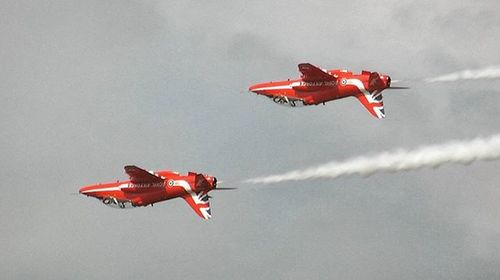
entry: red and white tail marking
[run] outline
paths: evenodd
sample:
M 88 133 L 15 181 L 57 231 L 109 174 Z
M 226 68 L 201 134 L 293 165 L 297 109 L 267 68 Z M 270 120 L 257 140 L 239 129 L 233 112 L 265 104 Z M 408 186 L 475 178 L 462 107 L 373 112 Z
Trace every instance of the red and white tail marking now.
M 204 219 L 211 219 L 211 212 L 208 191 L 206 190 L 198 192 L 194 192 L 188 182 L 184 180 L 173 180 L 173 186 L 179 186 L 185 189 L 186 193 L 182 197 L 191 207 L 195 212 L 199 216 Z
M 184 195 L 183 198 L 200 217 L 204 219 L 210 219 L 211 217 L 211 212 L 208 191 L 200 191 L 202 192 L 195 193 L 193 192 L 189 194 Z
M 361 81 L 357 79 L 347 79 L 346 85 L 353 85 L 357 87 L 361 93 L 360 93 L 355 96 L 368 111 L 375 117 L 380 119 L 385 118 L 385 114 L 381 91 L 376 91 L 370 92 L 366 89 Z

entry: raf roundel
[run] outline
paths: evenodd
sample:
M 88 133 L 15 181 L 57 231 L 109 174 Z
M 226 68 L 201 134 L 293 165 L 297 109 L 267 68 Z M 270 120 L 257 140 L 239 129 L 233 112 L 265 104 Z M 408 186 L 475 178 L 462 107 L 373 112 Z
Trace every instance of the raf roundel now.
M 172 180 L 168 180 L 168 186 L 172 187 L 174 185 L 174 181 Z

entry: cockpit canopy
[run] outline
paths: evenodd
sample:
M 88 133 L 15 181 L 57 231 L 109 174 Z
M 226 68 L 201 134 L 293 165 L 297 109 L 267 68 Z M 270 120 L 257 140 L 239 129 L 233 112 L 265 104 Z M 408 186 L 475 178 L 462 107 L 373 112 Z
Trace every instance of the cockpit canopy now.
M 292 98 L 286 96 L 282 96 L 276 95 L 274 96 L 269 96 L 272 100 L 274 102 L 277 104 L 290 107 L 299 107 L 306 106 L 306 104 L 302 99 Z
M 127 208 L 131 208 L 135 207 L 130 200 L 119 200 L 114 197 L 106 197 L 102 199 L 102 203 L 108 206 L 115 208 L 123 209 Z

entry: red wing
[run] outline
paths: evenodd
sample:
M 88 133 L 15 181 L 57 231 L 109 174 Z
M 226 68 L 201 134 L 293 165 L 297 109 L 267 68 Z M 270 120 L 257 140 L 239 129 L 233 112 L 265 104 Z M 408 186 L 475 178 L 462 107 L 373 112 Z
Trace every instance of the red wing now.
M 311 64 L 307 63 L 303 63 L 298 65 L 299 70 L 302 74 L 302 80 L 306 82 L 327 81 L 337 80 L 336 79 L 336 78 L 317 67 Z
M 160 183 L 164 181 L 165 180 L 147 171 L 136 166 L 125 166 L 124 168 L 126 173 L 129 175 L 130 179 L 131 182 L 135 184 L 156 183 Z
M 204 219 L 210 219 L 211 217 L 211 212 L 208 191 L 200 191 L 202 192 L 194 193 L 194 192 L 186 194 L 182 197 L 191 207 L 195 212 L 199 216 Z

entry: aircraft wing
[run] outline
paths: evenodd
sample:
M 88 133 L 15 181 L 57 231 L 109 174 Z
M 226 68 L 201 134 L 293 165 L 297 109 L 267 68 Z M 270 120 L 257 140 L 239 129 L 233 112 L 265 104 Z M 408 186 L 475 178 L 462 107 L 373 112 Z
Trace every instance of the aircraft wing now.
M 211 212 L 208 191 L 203 191 L 195 193 L 194 192 L 186 194 L 182 196 L 183 198 L 200 217 L 204 219 L 210 219 L 211 217 Z
M 326 81 L 332 81 L 337 79 L 333 76 L 327 73 L 321 69 L 309 63 L 302 63 L 298 65 L 299 71 L 302 73 L 302 77 L 303 81 L 307 82 Z
M 160 183 L 164 181 L 164 179 L 136 166 L 125 166 L 124 168 L 126 173 L 129 175 L 130 179 L 131 182 L 135 184 L 156 183 Z

